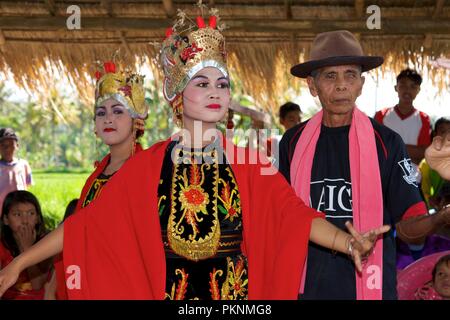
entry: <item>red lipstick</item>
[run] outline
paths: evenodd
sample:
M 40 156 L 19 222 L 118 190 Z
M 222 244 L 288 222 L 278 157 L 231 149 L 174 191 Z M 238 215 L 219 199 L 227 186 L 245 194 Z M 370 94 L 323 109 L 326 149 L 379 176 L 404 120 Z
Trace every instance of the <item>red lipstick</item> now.
M 221 108 L 220 104 L 211 104 L 207 106 L 207 108 L 214 109 L 219 109 Z
M 106 132 L 110 132 L 117 131 L 115 129 L 111 128 L 106 128 L 102 131 Z

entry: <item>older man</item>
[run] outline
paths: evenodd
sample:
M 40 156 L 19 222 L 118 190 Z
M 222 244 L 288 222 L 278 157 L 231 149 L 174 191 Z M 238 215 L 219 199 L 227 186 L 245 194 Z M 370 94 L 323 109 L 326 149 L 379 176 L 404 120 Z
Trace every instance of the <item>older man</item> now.
M 416 218 L 426 214 L 427 210 L 420 196 L 411 162 L 401 138 L 397 133 L 367 117 L 355 105 L 356 99 L 360 96 L 364 82 L 363 72 L 376 68 L 384 62 L 382 57 L 366 56 L 356 38 L 349 31 L 336 31 L 319 34 L 313 41 L 309 61 L 295 66 L 290 71 L 295 77 L 306 78 L 311 94 L 320 100 L 323 109 L 311 119 L 292 128 L 286 132 L 280 144 L 280 170 L 301 198 L 312 207 L 325 213 L 328 220 L 344 230 L 346 220 L 352 220 L 361 232 L 383 224 L 396 225 L 398 234 L 407 242 L 421 242 L 426 234 L 434 231 L 438 222 L 430 218 Z M 357 273 L 349 258 L 344 255 L 310 244 L 306 271 L 302 285 L 301 298 L 310 299 L 396 299 L 396 278 L 394 233 L 392 232 L 378 240 L 374 253 L 365 264 L 362 273 Z

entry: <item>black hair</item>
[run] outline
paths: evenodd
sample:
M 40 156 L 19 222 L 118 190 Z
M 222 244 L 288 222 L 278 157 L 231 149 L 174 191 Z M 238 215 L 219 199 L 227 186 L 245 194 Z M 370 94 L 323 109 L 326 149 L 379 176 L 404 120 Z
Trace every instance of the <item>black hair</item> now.
M 407 78 L 411 80 L 420 86 L 422 82 L 422 78 L 420 74 L 416 71 L 411 69 L 406 69 L 404 70 L 403 70 L 398 74 L 396 79 L 398 84 L 400 79 L 405 78 Z
M 70 201 L 67 206 L 65 212 L 63 219 L 64 222 L 69 216 L 70 216 L 74 213 L 77 206 L 78 200 L 80 199 L 74 199 Z
M 13 129 L 9 128 L 1 128 L 0 131 L 0 141 L 2 141 L 8 139 L 12 139 L 18 142 L 18 138 L 16 133 L 15 133 Z
M 144 130 L 139 129 L 135 131 L 137 132 L 136 133 L 135 138 L 137 139 L 143 136 L 145 132 Z
M 35 227 L 36 233 L 36 242 L 40 240 L 47 233 L 40 205 L 38 200 L 31 192 L 23 190 L 19 190 L 8 193 L 4 200 L 2 208 L 2 218 L 0 222 L 1 232 L 0 238 L 3 245 L 12 255 L 14 258 L 20 254 L 20 251 L 14 237 L 13 232 L 9 226 L 4 223 L 4 219 L 10 212 L 12 206 L 21 203 L 29 203 L 34 206 L 39 219 Z
M 298 104 L 291 102 L 287 102 L 280 107 L 279 112 L 279 117 L 280 119 L 284 119 L 287 115 L 289 112 L 296 111 L 301 112 L 300 106 Z
M 437 270 L 438 267 L 443 264 L 448 264 L 450 261 L 450 254 L 443 256 L 438 260 L 433 269 L 432 274 L 432 280 L 434 283 Z
M 436 134 L 437 130 L 440 125 L 446 124 L 450 124 L 450 118 L 446 117 L 441 117 L 435 122 L 432 136 L 434 137 Z

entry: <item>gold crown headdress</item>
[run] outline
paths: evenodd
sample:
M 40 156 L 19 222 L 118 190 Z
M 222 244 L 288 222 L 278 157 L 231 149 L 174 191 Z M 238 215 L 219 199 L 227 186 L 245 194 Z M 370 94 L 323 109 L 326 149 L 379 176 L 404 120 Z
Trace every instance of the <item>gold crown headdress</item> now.
M 162 45 L 161 54 L 161 62 L 164 73 L 164 79 L 163 92 L 166 99 L 172 104 L 185 88 L 190 79 L 199 71 L 206 67 L 215 67 L 221 71 L 224 76 L 228 76 L 226 61 L 225 40 L 222 34 L 217 28 L 217 15 L 211 15 L 207 26 L 201 16 L 197 17 L 196 25 L 191 26 L 184 30 L 177 30 L 179 25 L 183 25 L 185 21 L 185 14 L 179 10 L 179 19 L 172 28 L 166 30 L 166 37 Z
M 132 118 L 146 119 L 148 111 L 148 106 L 145 101 L 145 91 L 143 85 L 143 76 L 129 72 L 122 72 L 116 71 L 116 67 L 114 63 L 110 61 L 103 63 L 104 74 L 98 71 L 95 74 L 97 81 L 95 93 L 95 107 L 99 106 L 106 100 L 112 98 L 119 102 L 127 108 Z

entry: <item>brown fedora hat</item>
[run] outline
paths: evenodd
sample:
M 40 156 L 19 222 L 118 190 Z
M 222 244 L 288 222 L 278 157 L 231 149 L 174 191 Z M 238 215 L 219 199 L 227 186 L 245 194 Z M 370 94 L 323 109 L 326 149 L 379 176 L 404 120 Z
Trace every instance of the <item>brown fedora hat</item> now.
M 377 56 L 365 56 L 362 49 L 361 45 L 352 33 L 346 30 L 340 30 L 338 31 L 325 32 L 317 35 L 313 41 L 310 53 L 310 57 L 309 61 L 296 65 L 291 68 L 291 74 L 301 78 L 305 78 L 310 75 L 313 70 L 327 66 L 346 65 L 361 65 L 362 69 L 362 72 L 368 71 L 381 65 L 384 61 L 383 57 Z

